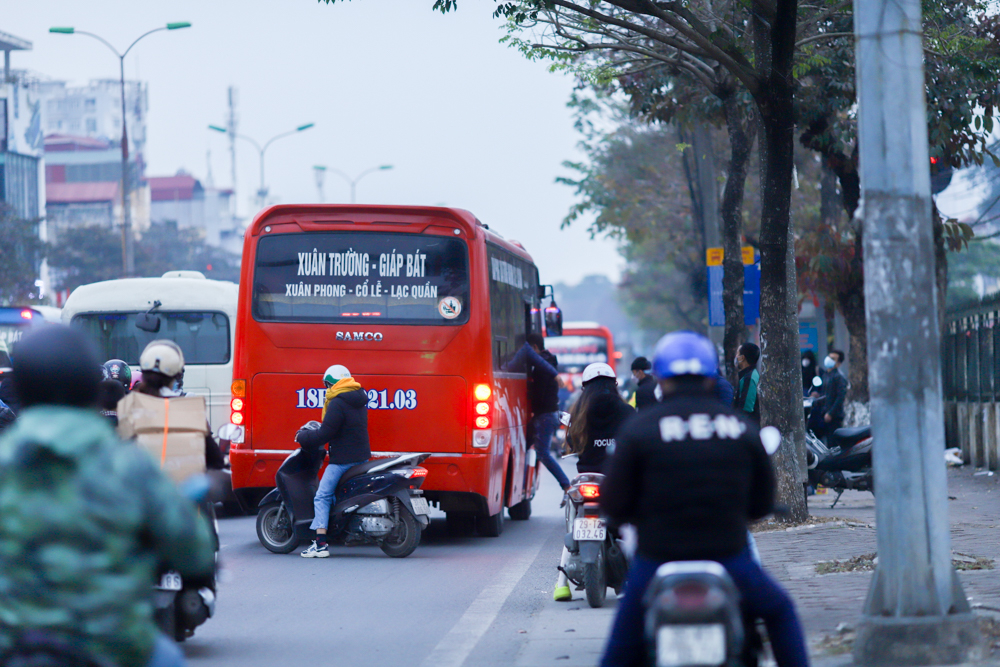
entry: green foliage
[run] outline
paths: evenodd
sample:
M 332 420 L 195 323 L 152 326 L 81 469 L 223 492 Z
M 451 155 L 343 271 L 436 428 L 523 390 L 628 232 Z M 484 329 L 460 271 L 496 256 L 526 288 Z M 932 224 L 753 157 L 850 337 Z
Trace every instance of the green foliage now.
M 195 228 L 179 229 L 171 223 L 153 223 L 140 239 L 135 242 L 135 257 L 136 275 L 140 277 L 157 277 L 170 270 L 199 270 L 208 278 L 239 281 L 239 259 L 219 249 L 206 245 Z M 120 278 L 122 274 L 121 253 L 121 236 L 118 231 L 105 227 L 90 226 L 86 227 L 70 227 L 60 231 L 49 255 L 49 263 L 53 270 L 56 289 L 72 289 L 83 284 Z
M 0 251 L 0 305 L 18 305 L 38 302 L 38 290 L 35 285 L 38 265 L 45 253 L 45 248 L 38 235 L 38 222 L 18 218 L 10 207 L 0 203 L 0 236 L 3 240 L 3 247 Z

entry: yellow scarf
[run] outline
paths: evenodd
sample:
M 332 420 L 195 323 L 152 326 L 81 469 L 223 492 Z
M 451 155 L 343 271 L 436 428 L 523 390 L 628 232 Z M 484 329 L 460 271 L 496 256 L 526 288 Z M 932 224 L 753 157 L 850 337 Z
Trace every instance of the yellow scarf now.
M 324 405 L 322 412 L 321 421 L 324 419 L 329 405 L 332 399 L 341 394 L 351 391 L 357 390 L 362 388 L 360 384 L 351 377 L 339 380 L 336 384 L 327 388 Z

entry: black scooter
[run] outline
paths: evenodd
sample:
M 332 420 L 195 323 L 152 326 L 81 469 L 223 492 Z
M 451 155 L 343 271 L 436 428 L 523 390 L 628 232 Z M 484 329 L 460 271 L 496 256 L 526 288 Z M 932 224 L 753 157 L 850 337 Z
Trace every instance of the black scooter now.
M 807 463 L 809 484 L 815 487 L 820 484 L 837 492 L 837 496 L 830 508 L 834 508 L 845 490 L 850 489 L 875 493 L 872 460 L 873 440 L 870 426 L 836 429 L 828 438 L 828 443 L 824 444 L 810 429 L 806 429 Z M 811 411 L 822 408 L 823 397 L 804 399 L 807 424 Z
M 431 454 L 416 453 L 383 459 L 372 460 L 349 469 L 342 477 L 335 492 L 337 504 L 331 508 L 328 537 L 331 544 L 377 544 L 387 556 L 401 558 L 410 555 L 418 546 L 423 528 L 429 525 L 429 505 L 419 489 L 428 471 L 418 465 Z M 326 454 L 322 448 L 305 450 L 300 448 L 289 455 L 276 473 L 276 487 L 260 501 L 256 525 L 260 542 L 272 553 L 286 554 L 295 550 L 302 541 L 312 536 L 309 526 L 314 516 L 313 500 L 318 484 L 318 474 Z

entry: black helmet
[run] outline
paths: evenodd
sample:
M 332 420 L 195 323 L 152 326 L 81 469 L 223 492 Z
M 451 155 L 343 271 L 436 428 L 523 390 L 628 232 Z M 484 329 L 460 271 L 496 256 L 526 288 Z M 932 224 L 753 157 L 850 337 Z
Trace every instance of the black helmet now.
M 107 374 L 107 378 L 117 381 L 123 385 L 126 391 L 131 390 L 132 378 L 132 373 L 128 364 L 121 360 L 117 359 L 110 359 L 103 365 Z
M 24 407 L 39 404 L 66 405 L 80 407 L 88 407 L 96 404 L 101 373 L 97 354 L 90 340 L 80 331 L 58 324 L 48 324 L 27 332 L 19 342 L 16 355 L 12 361 L 15 389 Z

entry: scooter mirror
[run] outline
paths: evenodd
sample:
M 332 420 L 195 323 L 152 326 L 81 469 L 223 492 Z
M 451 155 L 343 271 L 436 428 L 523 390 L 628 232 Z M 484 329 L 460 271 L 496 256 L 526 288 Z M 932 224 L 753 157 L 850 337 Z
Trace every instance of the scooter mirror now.
M 812 385 L 817 388 L 821 387 L 823 383 L 822 379 L 818 376 L 815 376 L 812 381 Z
M 772 455 L 780 448 L 782 437 L 778 429 L 772 426 L 761 428 L 760 435 L 762 443 L 768 455 Z

